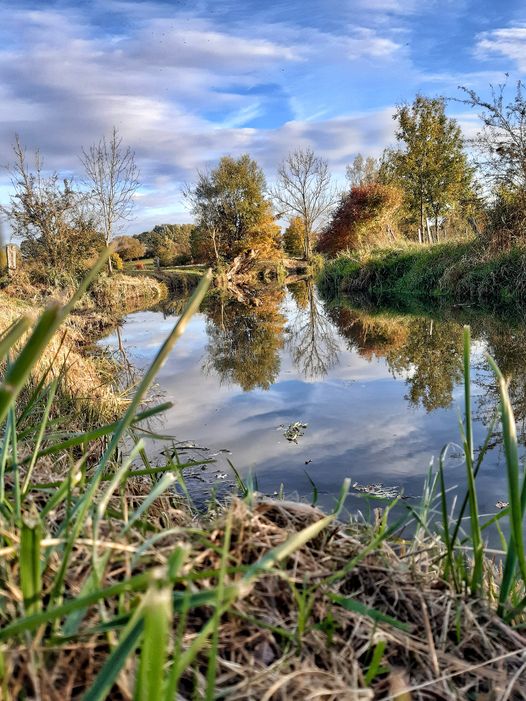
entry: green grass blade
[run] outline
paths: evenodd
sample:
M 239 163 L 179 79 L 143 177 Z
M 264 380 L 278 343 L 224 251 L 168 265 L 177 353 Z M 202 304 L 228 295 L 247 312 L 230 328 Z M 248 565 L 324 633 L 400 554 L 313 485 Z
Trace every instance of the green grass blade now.
M 471 590 L 473 594 L 478 594 L 482 584 L 484 553 L 482 537 L 480 529 L 480 519 L 479 514 L 473 462 L 474 462 L 473 434 L 472 427 L 471 396 L 470 361 L 471 339 L 469 326 L 464 326 L 464 344 L 463 353 L 464 375 L 465 421 L 465 434 L 464 449 L 466 461 L 466 468 L 470 515 L 470 528 L 473 551 L 473 570 L 471 580 Z
M 4 335 L 0 341 L 0 363 L 4 361 L 10 351 L 25 332 L 30 328 L 31 322 L 30 318 L 24 315 L 17 320 Z
M 143 618 L 138 616 L 132 620 L 127 628 L 123 633 L 117 646 L 108 657 L 91 687 L 83 697 L 83 701 L 103 701 L 108 698 L 108 695 L 118 675 L 122 669 L 126 661 L 138 646 L 140 638 L 144 628 L 144 622 Z M 146 701 L 148 697 L 144 697 L 144 701 Z
M 20 569 L 20 581 L 24 602 L 24 610 L 27 615 L 31 615 L 40 611 L 41 607 L 42 585 L 41 568 L 41 548 L 42 530 L 40 522 L 38 518 L 34 518 L 30 520 L 23 520 L 21 528 L 19 561 Z
M 378 623 L 386 623 L 394 627 L 407 633 L 411 632 L 412 628 L 410 624 L 402 622 L 382 612 L 367 606 L 361 602 L 351 597 L 346 597 L 335 594 L 329 594 L 330 600 L 349 611 L 369 618 Z
M 526 489 L 520 487 L 520 469 L 515 421 L 513 412 L 505 379 L 494 360 L 488 354 L 487 359 L 496 377 L 500 396 L 500 410 L 508 483 L 508 494 L 511 536 L 504 567 L 499 600 L 499 611 L 502 612 L 504 607 L 507 603 L 513 584 L 514 574 L 517 563 L 525 587 L 526 585 L 526 558 L 524 550 L 523 519 L 526 508 Z
M 169 586 L 158 589 L 154 585 L 146 594 L 143 600 L 142 609 L 144 624 L 143 640 L 134 696 L 134 701 L 161 701 L 163 694 L 164 666 L 167 656 L 168 636 L 172 621 L 171 592 Z

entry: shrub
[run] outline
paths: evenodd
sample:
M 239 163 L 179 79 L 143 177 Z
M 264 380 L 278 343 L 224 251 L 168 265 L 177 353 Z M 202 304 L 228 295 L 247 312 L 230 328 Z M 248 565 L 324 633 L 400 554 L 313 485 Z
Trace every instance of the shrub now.
M 117 251 L 111 254 L 111 260 L 113 268 L 117 271 L 122 271 L 124 267 L 123 260 Z
M 403 196 L 401 190 L 393 186 L 373 183 L 353 187 L 349 193 L 344 195 L 329 224 L 322 234 L 318 243 L 318 250 L 323 253 L 332 256 L 343 250 L 360 250 L 376 245 L 384 245 L 388 243 L 392 243 L 395 237 L 394 228 L 394 218 L 397 211 L 401 207 Z

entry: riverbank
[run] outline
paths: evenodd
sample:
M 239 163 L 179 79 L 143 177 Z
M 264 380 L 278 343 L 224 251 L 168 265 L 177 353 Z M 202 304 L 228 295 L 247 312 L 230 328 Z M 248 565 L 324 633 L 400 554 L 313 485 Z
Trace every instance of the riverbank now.
M 118 324 L 120 318 L 131 312 L 157 303 L 166 296 L 166 288 L 162 283 L 151 278 L 136 278 L 115 273 L 112 277 L 101 276 L 91 287 L 66 320 L 62 332 L 54 337 L 33 370 L 32 383 L 35 387 L 48 374 L 52 377 L 62 376 L 57 398 L 60 402 L 60 409 L 70 430 L 89 426 L 94 421 L 111 420 L 120 414 L 127 401 L 125 395 L 117 388 L 116 379 L 118 372 L 117 361 L 102 353 L 87 350 L 99 337 Z M 30 285 L 23 279 L 9 285 L 0 292 L 0 334 L 4 333 L 22 314 L 36 320 L 44 308 L 53 302 L 64 304 L 73 295 L 73 290 L 52 289 Z
M 365 294 L 381 300 L 393 301 L 424 300 L 449 304 L 471 305 L 494 309 L 512 309 L 517 305 L 526 305 L 526 250 L 514 249 L 508 252 L 493 255 L 478 242 L 468 242 L 439 244 L 432 246 L 410 246 L 402 248 L 374 251 L 362 258 L 343 255 L 327 263 L 320 276 L 320 285 L 326 294 Z
M 479 513 L 471 490 L 453 514 L 444 507 L 440 526 L 434 494 L 445 500 L 446 482 L 442 472 L 431 474 L 417 503 L 363 492 L 370 516 L 344 514 L 351 483 L 346 479 L 329 516 L 312 505 L 263 497 L 236 473 L 237 490 L 220 502 L 212 497 L 205 513 L 196 511 L 185 484 L 185 471 L 207 465 L 208 460 L 186 461 L 175 445 L 163 452 L 163 464 L 149 462 L 141 436 L 144 398 L 175 344 L 203 300 L 210 278 L 208 274 L 156 353 L 119 421 L 110 426 L 92 425 L 89 432 L 66 437 L 58 432 L 45 407 L 54 383 L 45 384 L 36 395 L 20 395 L 14 410 L 22 369 L 42 361 L 40 339 L 62 321 L 60 315 L 41 317 L 39 338 L 32 338 L 1 378 L 0 415 L 7 420 L 2 447 L 0 482 L 0 687 L 5 698 L 44 698 L 52 701 L 120 699 L 254 699 L 303 701 L 307 698 L 418 701 L 435 697 L 443 699 L 524 699 L 526 574 L 521 537 L 524 509 L 518 498 L 519 469 L 512 464 L 515 435 L 505 382 L 499 380 L 510 485 L 509 504 L 500 513 L 513 523 L 512 538 L 502 545 L 502 568 L 479 535 L 485 516 Z M 470 377 L 466 369 L 465 425 L 471 427 Z M 474 470 L 467 456 L 475 454 L 470 427 L 465 438 L 466 470 Z M 470 343 L 468 330 L 464 332 L 464 367 L 469 368 Z M 93 455 L 93 444 L 105 436 L 103 450 Z M 167 408 L 149 407 L 148 418 Z M 478 464 L 469 485 L 473 491 Z

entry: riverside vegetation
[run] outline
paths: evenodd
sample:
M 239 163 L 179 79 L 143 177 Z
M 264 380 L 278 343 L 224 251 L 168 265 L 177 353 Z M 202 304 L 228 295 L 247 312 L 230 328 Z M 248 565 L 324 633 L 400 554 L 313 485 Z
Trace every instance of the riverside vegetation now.
M 314 506 L 263 498 L 239 477 L 238 492 L 223 504 L 212 503 L 206 513 L 197 513 L 184 486 L 184 472 L 190 466 L 173 454 L 162 467 L 150 466 L 141 437 L 146 421 L 167 407 L 142 405 L 153 379 L 203 298 L 211 276 L 205 275 L 117 421 L 73 434 L 60 431 L 60 404 L 55 401 L 65 368 L 51 361 L 39 381 L 30 380 L 35 367 L 104 261 L 104 256 L 68 304 L 48 307 L 33 324 L 24 314 L 8 328 L 0 340 L 3 375 L 0 391 L 0 420 L 3 432 L 0 455 L 1 582 L 0 685 L 4 698 L 117 699 L 231 698 L 298 699 L 308 697 L 363 699 L 486 698 L 524 698 L 526 574 L 523 534 L 526 485 L 519 463 L 513 414 L 504 378 L 489 357 L 498 386 L 510 505 L 488 521 L 478 512 L 476 482 L 495 423 L 477 455 L 473 445 L 469 367 L 470 329 L 464 331 L 465 412 L 460 426 L 469 488 L 454 512 L 448 509 L 442 454 L 435 471 L 430 473 L 421 503 L 395 519 L 392 504 L 378 511 L 371 522 L 341 516 L 349 485 L 344 482 L 332 514 L 324 515 Z M 485 547 L 484 532 L 508 520 L 509 533 L 498 559 Z
M 261 168 L 247 155 L 224 158 L 185 192 L 195 217 L 194 225 L 168 225 L 117 241 L 119 256 L 107 246 L 129 214 L 139 182 L 133 154 L 116 133 L 83 151 L 84 181 L 80 186 L 44 171 L 38 154 L 32 172 L 20 143 L 15 141 L 11 205 L 1 209 L 20 238 L 21 271 L 16 281 L 3 281 L 0 347 L 2 382 L 0 386 L 0 691 L 5 699 L 239 699 L 500 699 L 526 698 L 526 557 L 524 549 L 525 476 L 519 461 L 515 422 L 506 380 L 490 357 L 500 414 L 491 420 L 481 449 L 475 450 L 472 422 L 469 327 L 463 331 L 464 415 L 460 425 L 467 489 L 452 505 L 444 468 L 448 447 L 430 472 L 419 504 L 396 497 L 368 519 L 345 512 L 349 483 L 345 481 L 331 513 L 325 515 L 315 505 L 265 498 L 234 470 L 237 488 L 227 499 L 196 509 L 184 473 L 208 461 L 185 459 L 175 446 L 166 451 L 164 465 L 152 465 L 144 441 L 155 433 L 150 422 L 170 407 L 151 404 L 151 384 L 204 297 L 212 276 L 205 267 L 214 264 L 216 282 L 258 310 L 261 324 L 225 325 L 217 332 L 214 366 L 246 387 L 267 387 L 277 372 L 277 344 L 269 354 L 266 341 L 284 321 L 248 288 L 256 276 L 283 276 L 288 263 L 311 271 L 319 265 L 319 252 L 333 259 L 321 271 L 324 293 L 365 292 L 390 299 L 444 300 L 503 307 L 523 300 L 525 157 L 514 136 L 526 120 L 521 84 L 507 110 L 500 94 L 490 103 L 467 91 L 468 103 L 484 109 L 482 149 L 490 147 L 491 192 L 482 194 L 457 123 L 445 116 L 445 99 L 417 96 L 413 104 L 397 107 L 397 149 L 388 149 L 380 160 L 356 158 L 348 170 L 349 192 L 336 193 L 325 161 L 306 148 L 291 153 L 278 168 L 277 189 L 268 189 Z M 122 304 L 156 302 L 166 291 L 163 283 L 141 274 L 148 271 L 165 281 L 173 266 L 189 263 L 203 265 L 184 285 L 197 288 L 143 376 L 123 397 L 108 389 L 117 371 L 107 358 L 84 354 L 83 345 L 123 312 Z M 500 513 L 487 517 L 480 512 L 476 485 L 500 420 L 508 488 Z M 224 353 L 244 329 L 260 346 L 258 382 Z M 227 302 L 220 302 L 221 320 L 236 319 Z M 283 237 L 277 224 L 277 213 L 290 219 Z M 499 549 L 486 545 L 489 532 L 497 532 Z M 123 257 L 134 277 L 121 275 Z

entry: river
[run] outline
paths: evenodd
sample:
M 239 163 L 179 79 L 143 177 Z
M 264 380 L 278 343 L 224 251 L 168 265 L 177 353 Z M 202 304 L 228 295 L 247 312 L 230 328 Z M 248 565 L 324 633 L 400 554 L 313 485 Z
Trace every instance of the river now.
M 249 474 L 260 492 L 295 498 L 316 498 L 325 509 L 333 506 L 344 478 L 350 477 L 354 486 L 349 509 L 368 509 L 376 504 L 362 494 L 364 486 L 381 494 L 380 484 L 414 499 L 420 496 L 432 460 L 436 461 L 444 445 L 452 443 L 445 462 L 447 486 L 466 485 L 457 417 L 463 412 L 462 359 L 462 327 L 467 314 L 449 310 L 433 316 L 367 308 L 352 300 L 324 301 L 311 282 L 301 281 L 287 287 L 268 286 L 260 290 L 249 305 L 218 293 L 210 293 L 158 376 L 157 395 L 174 403 L 154 430 L 170 435 L 183 446 L 196 445 L 179 455 L 215 459 L 214 465 L 187 471 L 188 488 L 199 494 L 230 489 L 234 479 L 229 460 L 246 480 Z M 522 443 L 526 414 L 526 326 L 507 324 L 493 316 L 473 315 L 471 321 L 473 339 L 472 358 L 474 430 L 475 444 L 480 448 L 497 405 L 497 392 L 484 353 L 492 353 L 506 375 L 513 377 L 510 389 Z M 185 300 L 177 297 L 159 308 L 126 316 L 120 334 L 129 362 L 140 370 L 147 366 L 178 317 Z M 482 513 L 495 513 L 497 501 L 506 499 L 506 478 L 501 438 L 497 429 L 478 478 L 479 506 Z M 294 423 L 304 424 L 294 442 L 284 435 Z M 119 343 L 115 332 L 101 342 L 117 353 Z M 159 457 L 160 443 L 156 440 L 149 450 Z M 295 426 L 287 435 L 292 439 L 297 432 Z

